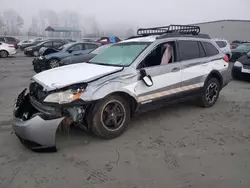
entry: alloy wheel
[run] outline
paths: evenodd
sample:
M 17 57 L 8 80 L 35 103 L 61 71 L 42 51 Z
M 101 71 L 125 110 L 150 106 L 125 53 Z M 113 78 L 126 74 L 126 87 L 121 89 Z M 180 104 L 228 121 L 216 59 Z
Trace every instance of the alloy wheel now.
M 0 53 L 0 57 L 3 57 L 4 58 L 8 57 L 8 53 L 5 51 L 1 51 Z
M 59 67 L 59 63 L 58 60 L 51 60 L 50 63 L 50 67 L 53 68 Z
M 215 82 L 211 82 L 213 83 L 210 83 L 206 90 L 206 98 L 207 102 L 211 104 L 214 103 L 214 102 L 218 96 L 219 91 L 218 90 L 218 86 Z
M 118 101 L 109 101 L 104 107 L 101 116 L 102 116 L 101 119 L 103 125 L 107 130 L 112 131 L 116 131 L 122 127 L 124 123 L 126 115 L 124 106 Z

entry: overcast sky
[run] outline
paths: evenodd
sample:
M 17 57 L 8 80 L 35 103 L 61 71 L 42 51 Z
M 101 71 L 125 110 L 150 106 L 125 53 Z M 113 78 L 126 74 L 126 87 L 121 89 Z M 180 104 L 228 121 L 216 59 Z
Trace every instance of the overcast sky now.
M 166 25 L 169 24 L 184 24 L 223 19 L 245 19 L 250 20 L 250 0 L 0 0 L 0 11 L 11 8 L 15 10 L 29 23 L 31 16 L 36 14 L 39 10 L 46 9 L 51 9 L 59 12 L 65 10 L 69 10 L 77 12 L 85 16 L 95 16 L 96 20 L 102 24 L 121 23 L 131 23 L 138 26 L 156 26 L 160 24 Z

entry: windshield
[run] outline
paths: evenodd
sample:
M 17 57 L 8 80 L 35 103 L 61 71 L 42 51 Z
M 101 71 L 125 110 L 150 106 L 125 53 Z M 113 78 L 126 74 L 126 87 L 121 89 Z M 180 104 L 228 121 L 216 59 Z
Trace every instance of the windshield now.
M 90 62 L 94 64 L 110 65 L 117 66 L 129 66 L 140 54 L 150 43 L 142 43 L 134 42 L 131 42 L 127 43 L 121 43 L 113 45 L 105 50 L 103 53 L 101 53 L 93 58 Z
M 91 54 L 99 54 L 112 45 L 106 44 L 108 45 L 104 45 L 99 47 L 91 52 Z
M 250 49 L 250 43 L 248 44 L 244 44 L 240 45 L 237 47 L 235 48 L 240 50 L 249 51 Z

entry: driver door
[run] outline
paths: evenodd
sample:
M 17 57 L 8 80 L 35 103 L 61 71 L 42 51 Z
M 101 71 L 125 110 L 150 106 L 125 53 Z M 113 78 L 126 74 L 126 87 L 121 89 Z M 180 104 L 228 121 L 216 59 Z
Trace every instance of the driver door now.
M 83 47 L 82 49 L 82 44 L 77 44 L 73 46 L 68 50 L 70 54 L 71 53 L 73 55 L 80 55 L 82 53 Z
M 149 103 L 161 102 L 163 99 L 168 101 L 178 97 L 178 90 L 181 86 L 181 63 L 176 61 L 176 57 L 177 55 L 176 50 L 176 46 L 175 42 L 170 42 L 173 47 L 172 53 L 172 57 L 168 64 L 161 65 L 161 60 L 164 53 L 164 49 L 163 46 L 167 43 L 163 43 L 159 45 L 154 49 L 151 52 L 141 63 L 147 62 L 146 65 L 139 65 L 138 74 L 139 79 L 135 87 L 135 91 L 139 104 L 142 105 Z M 151 76 L 153 83 L 153 85 L 149 87 L 145 84 L 141 78 L 141 69 L 144 69 L 146 72 L 146 74 Z M 149 57 L 150 61 L 147 60 Z

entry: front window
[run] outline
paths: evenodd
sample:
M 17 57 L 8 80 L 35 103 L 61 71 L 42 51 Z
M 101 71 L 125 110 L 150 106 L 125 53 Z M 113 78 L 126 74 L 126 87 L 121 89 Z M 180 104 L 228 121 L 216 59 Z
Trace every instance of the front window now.
M 105 50 L 103 53 L 101 53 L 93 58 L 89 63 L 106 65 L 121 66 L 129 66 L 140 54 L 150 43 L 140 42 L 130 42 L 126 43 L 121 43 L 113 45 Z

